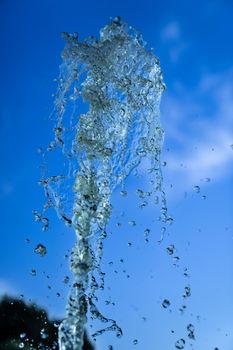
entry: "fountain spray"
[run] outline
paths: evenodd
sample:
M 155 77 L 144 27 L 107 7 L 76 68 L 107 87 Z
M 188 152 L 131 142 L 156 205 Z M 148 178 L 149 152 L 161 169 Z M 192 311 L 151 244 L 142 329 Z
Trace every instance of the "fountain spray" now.
M 104 286 L 104 275 L 101 271 L 101 259 L 103 252 L 103 241 L 107 234 L 106 230 L 111 214 L 111 195 L 113 191 L 145 157 L 151 159 L 151 170 L 155 175 L 155 191 L 160 192 L 162 206 L 164 210 L 163 222 L 167 220 L 165 195 L 162 189 L 162 179 L 160 165 L 160 156 L 163 139 L 163 131 L 160 124 L 159 107 L 161 96 L 165 88 L 160 67 L 159 61 L 147 47 L 140 34 L 118 17 L 100 31 L 99 40 L 90 37 L 80 43 L 77 34 L 64 34 L 66 45 L 62 55 L 63 62 L 61 66 L 57 92 L 55 98 L 55 110 L 54 114 L 56 119 L 55 138 L 49 146 L 50 151 L 60 146 L 69 164 L 68 176 L 50 177 L 50 181 L 44 181 L 46 194 L 56 209 L 60 218 L 73 228 L 77 237 L 76 243 L 72 251 L 70 268 L 74 277 L 67 303 L 66 316 L 59 328 L 59 350 L 82 350 L 84 331 L 87 321 L 87 313 L 107 324 L 105 328 L 95 333 L 94 337 L 106 331 L 115 331 L 118 337 L 122 336 L 122 331 L 115 321 L 102 315 L 95 304 L 95 294 L 97 289 Z M 65 211 L 66 198 L 71 192 L 71 186 L 73 190 L 70 217 Z M 77 114 L 77 106 L 80 99 L 88 106 L 88 112 L 81 114 Z M 62 190 L 66 182 L 66 191 Z

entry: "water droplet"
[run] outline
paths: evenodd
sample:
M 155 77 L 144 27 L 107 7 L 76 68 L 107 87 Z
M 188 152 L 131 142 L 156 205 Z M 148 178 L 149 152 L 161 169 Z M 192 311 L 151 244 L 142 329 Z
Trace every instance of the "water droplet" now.
M 31 270 L 31 275 L 34 276 L 36 276 L 36 270 L 34 269 Z
M 170 301 L 168 299 L 164 299 L 162 303 L 163 308 L 168 308 L 170 305 Z
M 48 335 L 45 330 L 44 327 L 42 330 L 41 328 L 40 335 L 42 339 L 46 339 L 48 336 Z
M 121 338 L 123 334 L 121 329 L 117 331 L 116 336 L 117 338 Z
M 30 243 L 30 239 L 28 238 L 26 238 L 25 241 L 26 243 Z
M 182 315 L 183 315 L 186 308 L 186 305 L 182 305 L 182 306 L 179 310 Z
M 120 190 L 120 194 L 124 197 L 128 196 L 127 195 L 127 191 L 126 190 L 122 190 L 121 192 Z
M 24 348 L 24 343 L 22 342 L 20 342 L 18 347 L 21 349 Z
M 193 187 L 193 191 L 196 193 L 200 193 L 200 186 L 196 185 Z
M 166 220 L 166 223 L 170 225 L 173 224 L 174 220 L 172 217 L 168 217 Z
M 69 283 L 69 277 L 67 276 L 65 276 L 63 280 L 64 283 L 67 284 Z
M 56 146 L 56 142 L 55 141 L 51 141 L 48 146 L 47 149 L 48 152 L 51 152 Z
M 174 264 L 176 264 L 180 259 L 180 257 L 176 256 L 172 258 L 174 259 L 173 260 Z
M 127 223 L 131 226 L 136 226 L 136 222 L 133 220 L 132 220 Z
M 175 343 L 175 347 L 180 350 L 183 349 L 184 349 L 185 345 L 185 340 L 181 338 L 182 339 L 180 339 Z
M 38 148 L 37 149 L 38 154 L 42 154 L 43 152 L 43 148 L 40 147 Z
M 149 230 L 148 228 L 144 230 L 144 236 L 147 237 L 148 237 L 150 233 L 150 228 Z
M 42 218 L 42 220 L 41 220 L 43 224 L 42 231 L 47 231 L 49 227 L 49 219 L 47 218 Z
M 21 340 L 22 339 L 26 337 L 26 333 L 21 333 L 20 336 Z
M 108 350 L 113 350 L 113 346 L 111 345 L 109 345 L 108 348 Z
M 204 195 L 201 197 L 204 201 L 206 199 L 206 195 Z
M 42 257 L 46 255 L 47 251 L 46 247 L 44 245 L 40 244 L 38 244 L 34 250 L 34 252 Z
M 141 189 L 137 189 L 136 191 L 136 195 L 137 194 L 139 198 L 145 198 L 146 197 L 146 193 L 142 190 Z
M 208 177 L 203 180 L 206 182 L 210 182 L 212 180 Z
M 148 203 L 147 201 L 143 201 L 139 206 L 139 208 L 143 209 L 145 207 L 149 204 Z
M 42 215 L 39 211 L 35 210 L 32 211 L 34 218 L 35 222 L 40 222 L 42 219 Z
M 137 345 L 138 344 L 138 340 L 136 339 L 134 339 L 133 342 L 134 345 Z
M 166 248 L 166 252 L 170 255 L 173 255 L 174 254 L 175 246 L 172 244 L 170 245 Z
M 131 247 L 132 245 L 132 243 L 130 242 L 128 242 L 128 246 Z
M 193 326 L 190 322 L 190 325 L 189 323 L 187 327 L 188 335 L 189 338 L 194 340 L 195 338 L 194 332 L 195 330 L 194 324 Z
M 190 286 L 186 286 L 184 290 L 183 298 L 184 296 L 184 298 L 192 296 L 191 295 L 191 290 Z

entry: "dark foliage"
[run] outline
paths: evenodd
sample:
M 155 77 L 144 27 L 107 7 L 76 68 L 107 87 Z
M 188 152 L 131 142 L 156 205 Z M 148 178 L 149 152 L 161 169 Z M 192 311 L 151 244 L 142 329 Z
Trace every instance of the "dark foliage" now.
M 41 349 L 56 350 L 58 349 L 58 345 L 57 341 L 58 337 L 58 326 L 60 322 L 59 320 L 49 320 L 47 312 L 43 309 L 34 304 L 27 304 L 22 300 L 6 297 L 4 297 L 0 303 L 0 350 L 18 350 L 20 342 L 24 343 L 24 350 L 33 349 L 37 350 Z M 88 339 L 87 335 L 85 333 L 83 350 L 94 350 L 94 348 Z

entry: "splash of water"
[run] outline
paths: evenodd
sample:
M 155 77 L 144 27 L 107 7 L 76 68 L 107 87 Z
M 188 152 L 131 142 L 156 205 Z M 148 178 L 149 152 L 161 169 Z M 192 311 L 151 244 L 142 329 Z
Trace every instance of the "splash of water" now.
M 82 350 L 84 330 L 88 309 L 93 318 L 97 318 L 107 325 L 104 329 L 96 332 L 94 337 L 106 331 L 116 331 L 117 336 L 121 337 L 122 331 L 115 321 L 102 315 L 94 303 L 96 290 L 104 286 L 104 275 L 101 271 L 101 259 L 103 251 L 103 240 L 107 236 L 106 227 L 111 215 L 111 195 L 113 191 L 141 161 L 145 156 L 151 159 L 151 171 L 155 173 L 155 189 L 161 196 L 163 215 L 162 220 L 166 222 L 166 202 L 162 187 L 162 178 L 160 168 L 160 156 L 163 139 L 163 131 L 160 124 L 159 109 L 161 95 L 165 88 L 158 59 L 154 55 L 152 51 L 147 49 L 145 43 L 139 34 L 117 17 L 100 31 L 100 39 L 89 38 L 79 43 L 77 34 L 64 34 L 67 43 L 62 55 L 63 60 L 58 81 L 58 89 L 55 99 L 55 113 L 56 119 L 55 138 L 48 147 L 49 152 L 60 146 L 66 157 L 69 171 L 67 175 L 51 176 L 42 180 L 48 200 L 45 208 L 54 205 L 60 218 L 67 224 L 73 227 L 77 237 L 77 241 L 71 255 L 71 269 L 74 279 L 68 299 L 66 317 L 59 327 L 59 342 L 60 350 Z M 76 117 L 77 104 L 80 96 L 89 107 L 88 111 Z

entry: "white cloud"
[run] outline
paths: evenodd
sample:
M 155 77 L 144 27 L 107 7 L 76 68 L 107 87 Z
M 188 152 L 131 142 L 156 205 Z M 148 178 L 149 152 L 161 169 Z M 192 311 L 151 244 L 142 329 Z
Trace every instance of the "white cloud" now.
M 178 40 L 180 37 L 180 27 L 178 22 L 176 21 L 171 21 L 173 22 L 169 22 L 161 31 L 161 38 L 164 40 Z
M 207 139 L 200 144 L 199 143 L 198 149 L 192 152 L 188 153 L 187 152 L 181 153 L 173 153 L 166 159 L 169 165 L 169 169 L 174 175 L 174 172 L 181 174 L 182 178 L 182 182 L 188 184 L 197 182 L 206 177 L 210 177 L 215 179 L 220 179 L 229 173 L 232 169 L 231 167 L 233 163 L 233 151 L 230 146 L 232 142 L 233 138 L 233 133 L 224 130 L 217 133 L 220 133 L 215 140 L 211 139 Z M 214 142 L 215 147 L 211 147 Z
M 170 58 L 171 62 L 173 62 L 173 63 L 177 62 L 182 54 L 186 49 L 188 45 L 185 43 L 181 35 L 180 24 L 176 21 L 172 21 L 168 23 L 162 28 L 162 29 L 160 33 L 161 40 L 166 44 L 168 45 L 168 51 Z
M 167 166 L 166 173 L 168 177 L 175 178 L 178 185 L 185 189 L 206 177 L 210 177 L 216 180 L 222 179 L 233 171 L 233 150 L 231 146 L 233 143 L 233 88 L 232 84 L 233 70 L 225 73 L 212 75 L 208 74 L 204 75 L 196 88 L 192 91 L 188 91 L 179 84 L 177 89 L 171 94 L 166 95 L 163 102 L 163 111 L 162 116 L 164 128 L 166 133 L 167 143 L 172 145 L 170 152 L 166 153 Z

